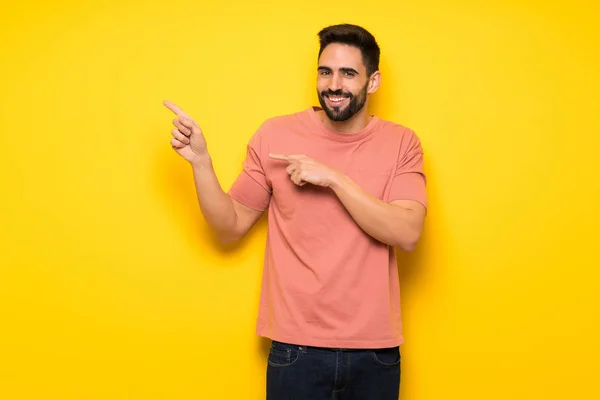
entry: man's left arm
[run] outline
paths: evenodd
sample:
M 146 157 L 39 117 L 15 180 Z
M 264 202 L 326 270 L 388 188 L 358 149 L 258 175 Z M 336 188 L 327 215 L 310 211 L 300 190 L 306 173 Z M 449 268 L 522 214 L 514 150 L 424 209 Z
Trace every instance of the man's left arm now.
M 422 146 L 418 137 L 411 131 L 407 131 L 398 154 L 395 170 L 385 202 L 371 195 L 365 191 L 356 183 L 346 176 L 336 173 L 331 185 L 332 189 L 358 225 L 367 233 L 380 241 L 406 251 L 413 251 L 421 235 L 427 210 L 426 179 L 423 170 L 424 159 Z
M 382 242 L 409 252 L 415 248 L 422 231 L 426 214 L 426 207 L 416 200 L 395 200 L 388 203 L 377 198 L 368 193 L 346 175 L 341 174 L 332 180 L 331 188 L 357 224 L 369 235 Z

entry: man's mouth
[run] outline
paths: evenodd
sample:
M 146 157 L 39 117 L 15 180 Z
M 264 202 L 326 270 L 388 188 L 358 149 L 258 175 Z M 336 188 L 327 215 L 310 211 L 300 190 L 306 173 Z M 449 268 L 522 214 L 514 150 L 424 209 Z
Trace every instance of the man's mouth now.
M 346 102 L 349 98 L 344 96 L 337 96 L 331 95 L 327 95 L 325 96 L 328 102 L 333 106 L 339 106 L 345 104 Z

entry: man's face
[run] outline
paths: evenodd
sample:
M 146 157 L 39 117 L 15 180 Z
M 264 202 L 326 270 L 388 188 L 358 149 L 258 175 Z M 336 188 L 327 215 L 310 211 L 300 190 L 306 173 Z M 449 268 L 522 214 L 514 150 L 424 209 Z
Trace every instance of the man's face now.
M 320 104 L 329 118 L 334 121 L 346 121 L 362 109 L 367 99 L 369 80 L 360 49 L 347 45 L 334 43 L 327 46 L 323 51 L 319 59 L 317 90 Z

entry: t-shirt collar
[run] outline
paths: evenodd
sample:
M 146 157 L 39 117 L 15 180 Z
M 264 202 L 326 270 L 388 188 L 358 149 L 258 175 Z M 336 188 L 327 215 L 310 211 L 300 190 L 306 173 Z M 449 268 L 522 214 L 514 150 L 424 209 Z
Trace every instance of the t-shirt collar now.
M 373 115 L 371 120 L 361 131 L 350 133 L 338 131 L 324 124 L 316 113 L 323 108 L 314 105 L 307 110 L 310 118 L 315 126 L 319 129 L 319 131 L 334 140 L 338 141 L 349 142 L 361 140 L 373 132 L 379 121 L 377 116 Z

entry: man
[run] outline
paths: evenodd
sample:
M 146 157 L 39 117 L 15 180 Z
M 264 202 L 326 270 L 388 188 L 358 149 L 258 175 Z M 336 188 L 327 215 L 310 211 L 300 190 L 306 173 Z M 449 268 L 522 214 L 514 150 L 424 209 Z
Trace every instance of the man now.
M 408 252 L 414 248 L 421 234 L 427 207 L 422 146 L 412 130 L 367 113 L 369 98 L 380 85 L 379 59 L 380 50 L 373 36 L 361 27 L 345 24 L 325 28 L 320 33 L 317 88 L 320 105 L 294 114 L 268 119 L 258 130 L 249 142 L 242 172 L 227 193 L 222 190 L 212 167 L 205 140 L 197 123 L 173 103 L 164 102 L 175 114 L 172 147 L 192 165 L 199 204 L 207 222 L 224 242 L 238 240 L 268 209 L 268 232 L 257 333 L 272 340 L 267 369 L 267 399 L 319 399 L 398 400 L 400 377 L 400 346 L 403 342 L 398 275 L 394 246 Z

